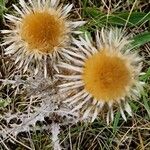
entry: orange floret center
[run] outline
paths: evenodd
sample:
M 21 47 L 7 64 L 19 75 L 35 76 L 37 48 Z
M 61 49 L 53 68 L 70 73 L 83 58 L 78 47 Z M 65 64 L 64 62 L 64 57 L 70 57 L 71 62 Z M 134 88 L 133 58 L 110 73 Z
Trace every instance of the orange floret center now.
M 115 54 L 110 55 L 109 52 L 105 51 L 101 51 L 101 52 L 95 54 L 89 58 L 85 61 L 85 65 L 83 73 L 83 80 L 85 84 L 85 88 L 91 95 L 98 100 L 109 102 L 108 101 L 116 100 L 126 95 L 127 89 L 131 84 L 131 72 L 129 68 L 126 64 L 126 61 Z
M 21 29 L 21 36 L 24 41 L 28 44 L 28 49 L 32 51 L 35 50 L 44 53 L 49 53 L 53 52 L 54 48 L 55 47 L 60 46 L 62 41 L 64 40 L 65 29 L 65 25 L 64 20 L 60 18 L 56 15 L 52 15 L 48 12 L 35 12 L 25 16 L 25 18 L 23 18 Z

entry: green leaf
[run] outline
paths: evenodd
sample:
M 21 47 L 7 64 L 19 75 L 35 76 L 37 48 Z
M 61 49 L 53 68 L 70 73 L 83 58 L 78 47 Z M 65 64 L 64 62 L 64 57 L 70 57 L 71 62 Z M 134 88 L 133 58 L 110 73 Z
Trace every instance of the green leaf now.
M 137 35 L 132 39 L 135 41 L 132 42 L 133 46 L 138 47 L 139 47 L 145 44 L 146 43 L 150 42 L 150 32 L 144 32 L 144 33 Z
M 138 12 L 132 12 L 130 15 L 130 12 L 120 12 L 112 14 L 110 14 L 108 15 L 103 13 L 99 10 L 95 8 L 85 8 L 86 15 L 89 19 L 90 16 L 92 19 L 92 25 L 94 25 L 98 26 L 98 27 L 106 24 L 107 23 L 111 24 L 112 25 L 122 26 L 126 26 L 124 25 L 131 27 L 137 26 L 145 22 L 150 21 L 150 13 Z
M 92 8 L 86 7 L 88 8 L 84 8 L 84 9 L 86 16 L 91 17 L 92 17 L 96 18 L 104 15 L 105 14 L 101 12 L 96 8 Z
M 109 19 L 109 23 L 117 25 L 121 25 L 124 26 L 125 24 L 130 27 L 135 26 L 137 26 L 145 22 L 145 21 L 149 21 L 150 19 L 150 13 L 148 14 L 141 12 L 132 12 L 131 14 L 128 12 L 124 12 L 126 13 L 120 13 L 115 15 L 111 15 Z

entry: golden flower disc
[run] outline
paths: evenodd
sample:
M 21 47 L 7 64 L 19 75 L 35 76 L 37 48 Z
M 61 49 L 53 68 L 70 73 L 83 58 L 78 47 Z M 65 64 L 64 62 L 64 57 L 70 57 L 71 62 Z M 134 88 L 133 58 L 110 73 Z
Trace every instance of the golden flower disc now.
M 65 25 L 63 19 L 60 18 L 59 19 L 57 15 L 52 15 L 48 12 L 44 11 L 46 12 L 36 12 L 29 14 L 25 16 L 22 22 L 21 31 L 21 36 L 24 41 L 27 42 L 29 50 L 37 50 L 40 52 L 45 53 L 49 53 L 53 52 L 54 47 L 59 45 L 61 41 L 62 39 L 63 41 L 63 37 L 65 30 Z
M 131 76 L 131 72 L 129 68 L 127 67 L 126 63 L 127 62 L 117 55 L 115 53 L 111 55 L 106 51 L 102 51 L 102 52 L 97 53 L 92 56 L 86 60 L 82 77 L 85 84 L 85 88 L 89 93 L 93 95 L 93 97 L 99 100 L 102 100 L 107 102 L 113 100 L 117 100 L 117 99 L 122 97 L 125 96 L 126 92 L 126 90 L 131 84 L 132 80 Z

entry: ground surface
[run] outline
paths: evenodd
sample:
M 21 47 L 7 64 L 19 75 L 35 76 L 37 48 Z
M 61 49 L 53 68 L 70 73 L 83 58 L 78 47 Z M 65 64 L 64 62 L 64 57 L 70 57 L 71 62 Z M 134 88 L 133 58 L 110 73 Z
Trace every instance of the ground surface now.
M 99 118 L 91 124 L 78 123 L 78 124 L 70 126 L 65 126 L 61 129 L 61 133 L 59 136 L 61 140 L 62 146 L 69 150 L 73 149 L 74 150 L 116 150 L 114 149 L 123 150 L 127 149 L 130 150 L 149 150 L 150 148 L 150 84 L 150 43 L 148 43 L 150 40 L 150 14 L 149 10 L 150 6 L 149 0 L 100 0 L 72 0 L 68 1 L 66 0 L 62 0 L 63 2 L 68 3 L 73 3 L 74 7 L 72 11 L 73 15 L 70 16 L 74 19 L 78 19 L 82 17 L 83 19 L 88 21 L 84 27 L 81 27 L 81 30 L 86 32 L 94 38 L 94 34 L 96 29 L 100 29 L 103 27 L 112 27 L 116 26 L 120 28 L 125 28 L 128 32 L 133 34 L 133 39 L 135 40 L 133 44 L 138 46 L 136 47 L 139 54 L 144 57 L 143 70 L 146 74 L 141 76 L 140 80 L 146 82 L 144 90 L 140 99 L 138 102 L 132 101 L 130 102 L 133 112 L 133 117 L 127 117 L 127 122 L 124 121 L 120 115 L 116 110 L 114 122 L 107 126 L 106 123 L 105 118 L 101 117 Z M 52 149 L 50 136 L 48 132 L 45 131 L 41 132 L 32 132 L 30 136 L 25 133 L 18 134 L 18 140 L 23 144 L 9 142 L 5 142 L 9 149 L 14 150 L 14 149 L 19 150 L 27 149 L 29 148 L 39 150 L 48 150 Z M 1 0 L 0 1 L 1 4 L 0 9 L 1 17 L 6 12 L 13 13 L 11 5 L 13 3 L 17 4 L 18 0 L 7 0 L 4 6 Z M 3 63 L 3 54 L 1 49 L 0 72 L 0 78 L 4 78 L 8 72 L 7 73 L 7 68 L 4 68 Z M 0 92 L 0 96 L 7 93 L 4 89 Z M 1 19 L 0 28 L 2 29 L 4 28 L 4 24 Z M 0 114 L 2 113 L 4 105 L 1 104 Z M 1 150 L 5 147 L 0 146 Z

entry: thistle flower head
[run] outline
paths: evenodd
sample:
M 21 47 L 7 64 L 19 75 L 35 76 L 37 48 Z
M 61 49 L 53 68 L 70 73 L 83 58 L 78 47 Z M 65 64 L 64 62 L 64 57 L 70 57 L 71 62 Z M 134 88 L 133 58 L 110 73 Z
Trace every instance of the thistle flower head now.
M 93 122 L 104 105 L 107 106 L 108 111 L 107 116 L 107 124 L 111 120 L 113 120 L 113 104 L 118 103 L 122 116 L 126 121 L 126 117 L 124 113 L 123 108 L 126 110 L 129 115 L 132 115 L 130 106 L 128 103 L 129 98 L 137 99 L 142 88 L 142 82 L 138 81 L 138 77 L 140 73 L 141 67 L 141 58 L 138 57 L 137 54 L 131 52 L 132 47 L 131 47 L 129 38 L 123 34 L 122 30 L 118 29 L 110 29 L 109 31 L 102 29 L 101 33 L 97 32 L 96 39 L 96 46 L 92 45 L 93 41 L 90 40 L 87 35 L 84 40 L 81 36 L 79 41 L 74 39 L 74 42 L 77 48 L 73 48 L 72 52 L 65 50 L 63 51 L 67 54 L 65 56 L 70 60 L 70 64 L 60 62 L 59 66 L 66 69 L 72 72 L 68 75 L 61 74 L 59 77 L 63 78 L 65 83 L 59 85 L 61 92 L 68 91 L 72 93 L 65 102 L 70 103 L 69 105 L 73 105 L 74 109 L 71 111 L 81 110 L 84 118 L 91 117 Z
M 23 18 L 22 23 L 20 31 L 20 35 L 23 40 L 28 44 L 28 48 L 32 54 L 32 51 L 38 51 L 38 52 L 43 54 L 46 53 L 53 53 L 55 47 L 60 46 L 64 39 L 67 31 L 67 26 L 66 28 L 64 19 L 60 18 L 59 17 L 57 14 L 51 14 L 47 11 L 40 12 L 36 11 L 34 14 L 32 13 L 28 15 L 26 15 L 24 19 Z
M 86 60 L 85 63 L 82 76 L 84 84 L 85 84 L 85 89 L 91 93 L 96 99 L 106 101 L 116 100 L 120 98 L 125 96 L 128 91 L 128 89 L 133 82 L 132 79 L 132 71 L 130 67 L 122 57 L 119 57 L 117 53 L 115 55 L 115 52 L 110 53 L 109 51 L 103 50 L 105 51 L 101 51 L 95 54 Z
M 73 6 L 68 4 L 63 7 L 63 5 L 59 5 L 59 0 L 43 0 L 33 1 L 29 0 L 26 2 L 23 0 L 19 0 L 20 6 L 12 5 L 16 11 L 15 15 L 6 14 L 5 17 L 9 22 L 8 25 L 10 28 L 10 30 L 4 30 L 0 31 L 4 34 L 4 42 L 0 45 L 4 45 L 6 46 L 5 50 L 6 54 L 13 54 L 15 59 L 16 59 L 15 63 L 20 62 L 18 68 L 24 67 L 24 73 L 31 64 L 36 63 L 36 67 L 35 71 L 36 73 L 39 67 L 43 66 L 46 75 L 46 66 L 47 58 L 49 58 L 55 62 L 55 59 L 58 58 L 60 50 L 69 46 L 70 42 L 71 33 L 76 32 L 75 29 L 78 26 L 80 26 L 85 23 L 82 21 L 78 21 L 74 22 L 67 19 L 69 13 L 72 7 Z

